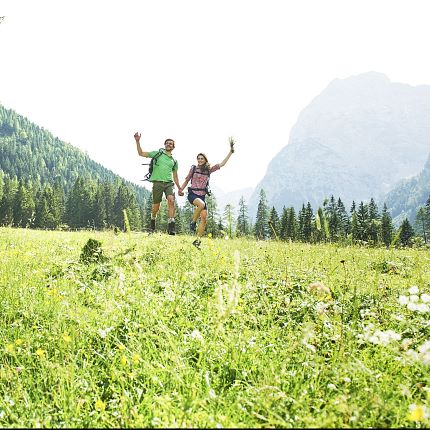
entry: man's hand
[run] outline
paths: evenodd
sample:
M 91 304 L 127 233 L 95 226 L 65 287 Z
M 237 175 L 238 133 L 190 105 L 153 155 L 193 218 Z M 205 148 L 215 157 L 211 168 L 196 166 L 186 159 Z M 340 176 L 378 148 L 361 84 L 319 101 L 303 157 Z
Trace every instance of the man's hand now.
M 184 193 L 182 188 L 178 188 L 178 195 L 180 196 L 184 196 Z
M 230 136 L 229 141 L 230 145 L 230 149 L 231 153 L 234 153 L 234 148 L 235 142 L 232 136 L 231 138 Z
M 136 141 L 136 143 L 140 143 L 141 134 L 137 132 L 134 134 L 134 137 Z

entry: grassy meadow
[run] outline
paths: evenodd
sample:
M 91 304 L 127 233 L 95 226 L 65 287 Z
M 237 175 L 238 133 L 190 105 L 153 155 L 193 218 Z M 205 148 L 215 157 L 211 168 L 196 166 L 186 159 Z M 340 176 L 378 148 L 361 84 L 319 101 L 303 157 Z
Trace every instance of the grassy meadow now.
M 380 249 L 244 240 L 203 238 L 201 252 L 191 245 L 192 237 L 156 234 L 99 232 L 50 232 L 0 227 L 0 427 L 344 427 L 430 427 L 430 252 L 416 249 Z

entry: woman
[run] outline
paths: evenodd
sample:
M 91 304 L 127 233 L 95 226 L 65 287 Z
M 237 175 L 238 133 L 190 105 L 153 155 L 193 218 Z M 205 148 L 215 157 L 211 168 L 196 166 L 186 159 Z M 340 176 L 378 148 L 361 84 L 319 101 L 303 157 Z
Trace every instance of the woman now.
M 188 201 L 196 207 L 190 224 L 190 230 L 195 234 L 197 221 L 200 217 L 200 222 L 197 231 L 197 238 L 193 243 L 196 248 L 200 249 L 201 239 L 205 231 L 207 220 L 207 205 L 205 201 L 205 197 L 209 192 L 208 186 L 210 175 L 225 165 L 234 151 L 234 140 L 230 136 L 229 140 L 230 146 L 230 150 L 228 154 L 222 162 L 213 166 L 210 165 L 206 155 L 202 153 L 197 154 L 197 165 L 193 165 L 178 192 L 183 192 L 183 191 L 191 179 L 191 184 L 188 188 Z

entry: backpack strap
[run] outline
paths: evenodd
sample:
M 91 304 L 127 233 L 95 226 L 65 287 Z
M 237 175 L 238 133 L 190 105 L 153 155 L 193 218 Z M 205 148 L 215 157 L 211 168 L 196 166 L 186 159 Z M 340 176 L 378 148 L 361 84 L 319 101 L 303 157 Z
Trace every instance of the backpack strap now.
M 147 174 L 144 177 L 143 181 L 149 181 L 152 174 L 154 164 L 157 165 L 157 159 L 164 153 L 164 149 L 163 148 L 159 148 L 158 152 L 151 159 L 149 163 L 144 163 L 141 165 L 149 165 L 149 170 Z
M 194 191 L 206 191 L 204 192 L 208 195 L 211 195 L 211 192 L 209 187 L 210 173 L 208 172 L 196 172 L 202 175 L 208 176 L 208 180 L 205 188 L 196 188 L 188 187 L 189 190 Z M 190 179 L 192 182 L 192 179 L 196 171 L 196 165 L 193 165 L 192 168 L 192 174 Z

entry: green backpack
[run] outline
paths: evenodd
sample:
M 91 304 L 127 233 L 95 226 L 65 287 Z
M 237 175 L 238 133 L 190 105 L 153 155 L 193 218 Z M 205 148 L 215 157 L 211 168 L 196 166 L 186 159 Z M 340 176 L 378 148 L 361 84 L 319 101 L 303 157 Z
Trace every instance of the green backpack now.
M 158 153 L 152 158 L 151 159 L 150 163 L 142 163 L 142 165 L 147 165 L 149 166 L 148 171 L 143 180 L 144 181 L 149 181 L 153 171 L 153 166 L 157 164 L 157 161 L 160 156 L 164 153 L 164 149 L 162 148 L 161 147 L 158 151 Z M 173 160 L 174 162 L 173 169 L 175 169 L 177 162 L 174 158 Z

